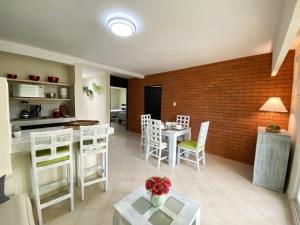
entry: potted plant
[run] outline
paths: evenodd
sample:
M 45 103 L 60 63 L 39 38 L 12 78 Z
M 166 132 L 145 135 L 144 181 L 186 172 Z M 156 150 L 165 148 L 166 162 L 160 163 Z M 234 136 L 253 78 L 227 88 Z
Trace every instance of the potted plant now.
M 146 180 L 145 187 L 147 191 L 151 192 L 151 199 L 153 206 L 159 208 L 163 206 L 166 200 L 166 196 L 169 192 L 171 186 L 171 182 L 169 178 L 165 177 L 159 177 L 153 176 L 155 177 L 151 177 Z
M 21 136 L 21 128 L 19 126 L 15 126 L 12 128 L 13 136 L 16 138 L 20 138 Z

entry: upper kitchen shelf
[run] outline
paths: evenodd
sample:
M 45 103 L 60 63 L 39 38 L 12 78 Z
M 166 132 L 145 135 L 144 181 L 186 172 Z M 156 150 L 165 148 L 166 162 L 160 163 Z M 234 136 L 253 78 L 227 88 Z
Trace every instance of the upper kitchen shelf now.
M 68 99 L 58 98 L 54 98 L 38 97 L 10 97 L 11 100 L 28 100 L 43 101 L 43 100 L 46 101 L 44 100 L 49 101 L 71 101 L 71 99 L 67 98 Z
M 60 86 L 69 87 L 72 85 L 63 83 L 57 83 L 42 81 L 36 81 L 21 79 L 13 79 L 7 78 L 7 81 L 10 82 L 17 82 L 21 83 L 36 84 L 49 85 Z

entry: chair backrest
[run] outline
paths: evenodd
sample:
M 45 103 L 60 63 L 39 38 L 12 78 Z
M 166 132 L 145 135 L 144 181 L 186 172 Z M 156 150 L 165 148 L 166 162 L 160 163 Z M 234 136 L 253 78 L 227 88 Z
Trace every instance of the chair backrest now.
M 149 124 L 148 135 L 149 145 L 152 146 L 160 146 L 162 142 L 162 137 L 161 133 L 162 127 L 161 120 L 158 120 L 150 119 Z
M 190 120 L 190 116 L 184 115 L 177 115 L 176 119 L 176 123 L 183 126 L 184 128 L 188 128 L 189 126 Z
M 108 149 L 108 132 L 109 124 L 100 124 L 102 125 L 85 126 L 81 126 L 80 129 L 80 152 L 82 153 L 90 151 L 104 151 Z
M 49 160 L 51 160 L 66 156 L 69 156 L 69 160 L 72 156 L 73 140 L 73 128 L 64 129 L 53 131 L 31 132 L 31 147 L 32 163 L 34 168 L 37 167 L 37 163 Z
M 141 131 L 142 135 L 144 135 L 145 129 L 145 128 L 149 126 L 149 123 L 151 118 L 151 114 L 143 114 L 145 115 L 141 115 Z
M 202 122 L 201 125 L 198 138 L 197 145 L 197 150 L 203 150 L 205 149 L 205 145 L 207 137 L 209 125 L 210 121 L 205 121 L 207 122 Z

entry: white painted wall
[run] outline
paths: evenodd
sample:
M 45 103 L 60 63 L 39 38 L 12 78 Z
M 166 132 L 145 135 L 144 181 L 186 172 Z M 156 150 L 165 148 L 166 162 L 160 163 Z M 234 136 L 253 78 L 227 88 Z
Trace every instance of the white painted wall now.
M 75 67 L 75 114 L 77 119 L 98 120 L 102 123 L 109 123 L 110 111 L 110 74 L 99 70 L 97 74 L 95 74 L 91 77 L 86 74 L 83 76 L 85 70 L 84 66 L 77 64 Z M 84 86 L 91 86 L 93 82 L 100 86 L 105 90 L 99 94 L 95 93 L 93 97 L 89 97 L 84 94 L 82 90 Z M 87 76 L 89 78 L 83 78 Z M 95 70 L 92 71 L 95 73 Z
M 13 194 L 14 192 L 14 187 L 12 171 L 12 165 L 10 156 L 11 152 L 11 130 L 9 121 L 9 114 L 8 91 L 8 86 L 7 82 L 5 78 L 0 77 L 0 99 L 1 97 L 0 118 L 0 176 L 4 175 L 2 174 L 7 174 L 5 189 L 6 194 Z
M 294 68 L 294 75 L 293 82 L 292 97 L 290 114 L 289 123 L 289 132 L 292 138 L 292 150 L 291 154 L 293 155 L 292 166 L 287 192 L 290 199 L 293 199 L 297 191 L 300 174 L 300 62 L 296 60 L 297 57 L 300 53 L 300 45 L 296 50 L 296 54 Z
M 119 109 L 120 105 L 120 93 L 119 89 L 114 88 L 110 88 L 111 96 L 111 104 L 110 108 L 113 109 Z
M 126 104 L 126 88 L 120 88 L 112 87 L 110 88 L 111 92 L 111 109 L 121 109 L 119 108 L 123 105 L 121 104 Z
M 126 88 L 120 88 L 120 102 L 121 106 L 122 104 L 126 104 Z

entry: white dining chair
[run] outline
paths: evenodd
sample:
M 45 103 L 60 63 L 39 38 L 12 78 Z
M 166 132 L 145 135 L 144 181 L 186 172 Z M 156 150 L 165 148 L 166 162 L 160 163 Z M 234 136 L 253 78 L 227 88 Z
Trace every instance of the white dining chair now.
M 108 188 L 108 132 L 109 124 L 102 124 L 104 125 L 82 126 L 80 128 L 80 148 L 78 149 L 77 160 L 77 185 L 80 186 L 81 192 L 81 200 L 84 200 L 84 191 L 85 187 L 96 183 L 105 182 L 105 192 Z M 90 167 L 85 167 L 85 159 L 87 155 L 88 156 L 94 155 L 97 160 L 98 164 L 94 166 Z M 97 173 L 92 175 L 94 177 L 87 177 L 88 173 L 93 172 L 93 171 Z
M 151 114 L 143 114 L 145 115 L 141 115 L 141 139 L 140 144 L 142 151 L 144 148 L 145 144 L 146 130 L 149 125 L 150 120 L 151 118 Z
M 167 143 L 162 141 L 162 124 L 160 120 L 158 120 L 150 119 L 149 124 L 149 126 L 147 134 L 147 139 L 146 164 L 148 161 L 149 157 L 153 156 L 153 157 L 157 158 L 158 162 L 157 166 L 159 169 L 162 160 L 167 159 L 167 156 L 162 156 L 163 151 L 164 152 L 168 152 L 167 148 L 168 144 Z
M 190 120 L 190 116 L 184 115 L 177 115 L 176 118 L 176 124 L 180 125 L 184 128 L 189 128 Z M 185 139 L 182 137 L 178 137 L 177 139 L 178 141 L 182 141 Z
M 188 128 L 189 126 L 190 120 L 190 116 L 184 115 L 177 115 L 176 118 L 176 123 L 180 125 L 184 128 Z
M 39 225 L 43 225 L 42 210 L 43 209 L 58 203 L 67 199 L 70 199 L 71 205 L 71 211 L 74 210 L 74 200 L 73 177 L 73 161 L 72 157 L 73 137 L 73 129 L 63 129 L 63 130 L 40 132 L 31 132 L 31 146 L 32 168 L 32 184 L 34 199 L 36 205 Z M 66 171 L 67 175 L 64 179 L 48 184 L 41 185 L 39 178 L 39 173 L 48 170 L 52 170 L 61 167 L 66 167 Z M 52 188 L 59 184 L 67 184 L 68 189 L 67 193 L 47 202 L 41 203 L 41 199 L 40 194 L 45 193 L 49 188 L 54 189 Z
M 179 166 L 180 164 L 180 159 L 185 160 L 194 163 L 196 163 L 198 172 L 200 169 L 200 161 L 202 160 L 203 165 L 205 165 L 205 145 L 207 137 L 209 125 L 210 121 L 205 121 L 207 122 L 202 122 L 201 125 L 198 137 L 198 142 L 190 140 L 183 141 L 178 144 L 178 152 L 177 161 Z M 186 157 L 186 153 L 190 153 L 195 156 L 195 160 Z

